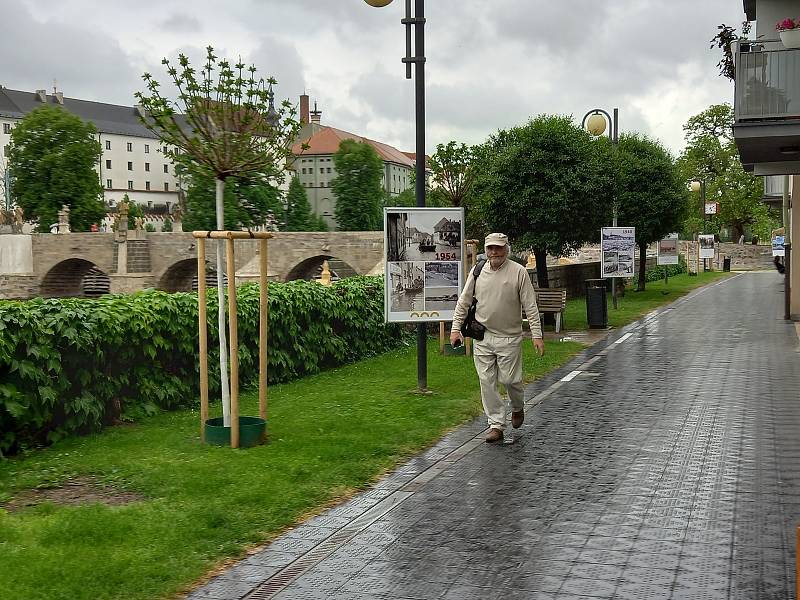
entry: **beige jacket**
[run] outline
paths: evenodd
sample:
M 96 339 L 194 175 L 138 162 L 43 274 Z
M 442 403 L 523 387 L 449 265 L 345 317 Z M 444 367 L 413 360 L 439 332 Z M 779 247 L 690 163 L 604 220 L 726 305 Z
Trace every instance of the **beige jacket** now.
M 525 267 L 507 258 L 498 270 L 493 271 L 488 261 L 483 267 L 476 283 L 473 273 L 474 268 L 470 270 L 465 286 L 458 300 L 454 314 L 451 331 L 459 331 L 472 302 L 473 294 L 477 300 L 476 315 L 477 321 L 486 327 L 487 331 L 497 336 L 510 337 L 522 334 L 522 310 L 526 313 L 533 338 L 542 338 L 542 333 L 538 308 L 536 302 L 536 294 Z

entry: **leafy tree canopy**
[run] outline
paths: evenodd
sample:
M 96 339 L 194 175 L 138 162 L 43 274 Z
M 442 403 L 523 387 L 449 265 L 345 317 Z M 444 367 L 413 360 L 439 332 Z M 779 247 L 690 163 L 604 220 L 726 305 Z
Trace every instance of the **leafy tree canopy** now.
M 559 256 L 589 241 L 598 239 L 600 227 L 611 221 L 611 183 L 614 175 L 609 167 L 608 144 L 602 139 L 594 140 L 569 117 L 542 115 L 522 126 L 500 131 L 475 151 L 475 210 L 479 214 L 472 219 L 487 229 L 507 233 L 514 243 L 534 250 L 540 287 L 547 287 L 546 255 Z
M 621 136 L 616 150 L 618 170 L 616 190 L 619 224 L 636 227 L 636 241 L 639 247 L 639 290 L 645 290 L 646 250 L 648 245 L 679 229 L 688 207 L 688 193 L 685 182 L 668 151 L 659 143 L 643 136 L 633 134 Z
M 474 149 L 463 144 L 459 144 L 454 141 L 450 141 L 446 144 L 438 144 L 435 152 L 430 158 L 430 167 L 435 188 L 445 197 L 449 205 L 458 207 L 464 206 L 472 191 L 474 182 L 474 172 L 472 165 L 474 154 Z
M 761 201 L 763 194 L 763 178 L 744 172 L 733 137 L 734 109 L 728 104 L 713 105 L 701 113 L 690 118 L 684 128 L 687 145 L 678 160 L 678 165 L 684 181 L 705 180 L 706 202 L 720 202 L 720 214 L 710 219 L 709 231 L 719 231 L 721 226 L 730 227 L 736 240 L 744 233 L 746 226 L 769 219 L 767 208 Z M 700 193 L 695 193 L 692 200 L 691 217 L 685 222 L 684 231 L 689 235 L 699 232 L 704 226 L 704 213 Z
M 96 138 L 96 128 L 58 106 L 42 106 L 27 114 L 12 131 L 8 156 L 12 179 L 12 196 L 23 209 L 27 219 L 38 220 L 37 232 L 49 232 L 51 224 L 57 222 L 58 212 L 64 204 L 70 208 L 69 220 L 72 231 L 88 231 L 92 224 L 100 222 L 106 213 L 106 208 L 102 200 L 102 190 L 95 167 L 101 156 L 101 147 Z
M 233 177 L 228 179 L 224 192 L 224 221 L 226 230 L 235 230 L 273 224 L 282 225 L 284 220 L 282 197 L 281 191 L 274 185 L 245 177 Z M 215 179 L 211 173 L 193 164 L 175 166 L 187 184 L 186 213 L 183 218 L 183 226 L 186 231 L 197 230 L 216 230 L 216 210 L 215 206 L 216 190 Z
M 381 180 L 383 173 L 383 161 L 372 146 L 365 142 L 357 142 L 353 140 L 343 140 L 333 158 L 337 175 L 331 182 L 331 186 L 337 198 L 335 212 L 338 229 L 342 231 L 360 231 L 381 230 L 383 221 L 382 210 L 384 198 L 384 192 Z
M 285 223 L 285 231 L 328 231 L 327 224 L 323 218 L 312 211 L 307 196 L 306 190 L 302 185 L 298 177 L 293 177 L 291 181 L 286 200 Z

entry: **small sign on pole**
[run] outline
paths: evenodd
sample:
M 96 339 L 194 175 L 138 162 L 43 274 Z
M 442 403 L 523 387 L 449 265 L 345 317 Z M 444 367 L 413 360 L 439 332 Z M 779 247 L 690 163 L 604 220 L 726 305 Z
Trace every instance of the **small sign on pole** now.
M 668 235 L 664 239 L 659 240 L 657 248 L 657 263 L 659 266 L 664 265 L 674 265 L 679 263 L 678 254 L 678 233 L 673 233 Z
M 785 257 L 785 247 L 784 249 L 785 236 L 780 235 L 772 238 L 772 257 Z
M 635 228 L 631 227 L 603 227 L 601 233 L 602 278 L 623 278 L 634 277 L 634 263 L 636 251 Z

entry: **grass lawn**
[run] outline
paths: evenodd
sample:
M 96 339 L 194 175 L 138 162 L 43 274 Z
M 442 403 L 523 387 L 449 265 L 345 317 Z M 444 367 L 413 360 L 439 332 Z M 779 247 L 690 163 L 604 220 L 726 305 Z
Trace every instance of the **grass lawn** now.
M 437 440 L 444 432 L 480 413 L 479 388 L 470 358 L 440 356 L 432 340 L 429 352 L 429 385 L 436 393 L 423 397 L 410 393 L 416 382 L 415 348 L 403 349 L 292 383 L 270 387 L 270 445 L 239 451 L 201 445 L 198 438 L 199 416 L 195 410 L 161 414 L 135 425 L 110 428 L 97 435 L 63 440 L 50 448 L 0 462 L 0 503 L 6 502 L 22 489 L 54 487 L 68 480 L 87 477 L 139 495 L 141 500 L 117 507 L 97 503 L 67 506 L 50 502 L 12 512 L 0 509 L 0 599 L 149 599 L 169 597 L 189 588 L 216 566 L 273 537 L 321 507 L 365 487 L 393 466 Z M 648 283 L 647 293 L 626 292 L 618 311 L 608 308 L 612 325 L 622 325 L 721 275 L 710 273 L 670 278 L 669 295 L 660 294 L 664 284 Z M 525 378 L 531 380 L 563 364 L 583 347 L 575 342 L 548 342 L 545 358 L 534 358 L 531 343 L 524 344 Z M 583 300 L 569 302 L 566 324 L 572 330 L 587 327 Z M 252 392 L 243 396 L 242 415 L 256 415 L 257 396 Z

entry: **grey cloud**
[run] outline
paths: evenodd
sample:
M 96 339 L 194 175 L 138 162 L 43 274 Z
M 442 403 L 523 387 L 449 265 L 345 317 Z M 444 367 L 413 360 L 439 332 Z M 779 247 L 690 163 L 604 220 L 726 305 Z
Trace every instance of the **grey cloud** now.
M 39 22 L 33 19 L 23 3 L 9 0 L 3 6 L 3 33 L 0 37 L 0 55 L 14 58 L 4 62 L 1 84 L 12 88 L 28 90 L 52 87 L 53 79 L 57 80 L 59 89 L 67 96 L 123 104 L 134 104 L 132 93 L 140 78 L 116 40 L 93 28 L 52 21 Z
M 201 30 L 202 28 L 200 21 L 196 16 L 174 13 L 164 20 L 161 24 L 162 29 L 173 32 L 196 32 Z

